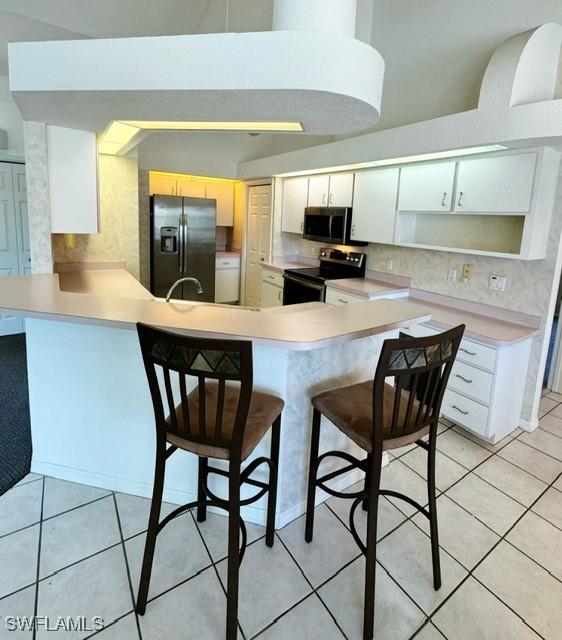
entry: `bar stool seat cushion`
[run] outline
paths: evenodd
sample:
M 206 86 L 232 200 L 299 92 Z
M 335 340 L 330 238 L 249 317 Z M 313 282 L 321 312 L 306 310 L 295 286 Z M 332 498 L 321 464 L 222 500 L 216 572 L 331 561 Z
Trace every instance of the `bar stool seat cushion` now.
M 373 448 L 373 381 L 363 382 L 322 392 L 312 398 L 312 405 L 365 451 L 371 452 Z M 408 434 L 393 437 L 391 433 L 391 425 L 395 392 L 393 386 L 386 383 L 384 387 L 383 432 L 383 450 L 399 448 L 415 442 L 429 433 L 429 425 Z M 401 392 L 399 416 L 405 416 L 409 398 L 409 393 Z M 414 406 L 412 410 L 413 420 L 417 414 L 418 401 L 414 399 Z
M 246 459 L 253 451 L 265 435 L 275 420 L 281 413 L 284 406 L 284 400 L 273 395 L 258 391 L 253 391 L 251 398 L 242 447 L 242 460 Z M 199 390 L 197 386 L 188 396 L 190 430 L 195 438 L 206 433 L 212 438 L 215 433 L 217 402 L 219 385 L 208 381 L 205 385 L 206 398 L 205 425 L 202 432 L 199 423 Z M 168 431 L 167 438 L 168 442 L 180 448 L 204 457 L 229 459 L 230 453 L 229 448 L 202 443 L 188 438 L 184 423 L 182 403 L 176 407 L 177 430 L 186 432 L 186 438 Z M 221 432 L 223 440 L 230 440 L 233 432 L 235 419 L 238 406 L 238 386 L 226 384 L 225 389 L 224 406 Z M 172 425 L 171 418 L 167 417 L 166 423 Z

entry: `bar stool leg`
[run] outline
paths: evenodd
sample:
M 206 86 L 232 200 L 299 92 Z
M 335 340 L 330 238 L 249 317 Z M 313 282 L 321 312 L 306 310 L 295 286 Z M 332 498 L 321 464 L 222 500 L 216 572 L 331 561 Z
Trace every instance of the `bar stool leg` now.
M 364 485 L 367 496 L 365 498 L 362 503 L 362 507 L 363 511 L 368 511 L 368 494 L 370 483 L 370 478 L 372 459 L 372 453 L 367 454 L 366 464 L 365 485 Z
M 198 494 L 197 517 L 197 522 L 202 522 L 206 521 L 207 509 L 205 488 L 206 486 L 207 478 L 208 458 L 199 456 L 198 461 Z
M 375 461 L 374 455 L 369 455 L 369 484 L 367 500 L 368 504 L 367 510 L 368 514 L 367 519 L 366 548 L 366 566 L 364 600 L 364 611 L 363 640 L 372 640 L 374 636 L 375 592 L 376 570 L 376 553 L 378 508 L 380 481 L 382 458 L 380 454 Z M 375 465 L 372 464 L 374 459 Z
M 437 513 L 435 479 L 436 447 L 436 436 L 430 438 L 428 454 L 428 467 L 427 471 L 428 481 L 428 502 L 432 556 L 434 589 L 437 590 L 441 587 L 441 577 L 440 562 L 439 543 Z
M 319 447 L 319 443 L 321 414 L 318 410 L 314 408 L 313 413 L 310 456 L 308 486 L 307 505 L 305 531 L 305 540 L 311 543 L 313 536 L 315 499 L 317 472 L 317 463 Z
M 270 466 L 270 472 L 269 483 L 267 516 L 266 537 L 266 545 L 271 548 L 274 543 L 276 504 L 279 459 L 280 433 L 281 415 L 274 422 L 272 426 L 271 443 L 271 451 L 270 455 L 273 466 Z
M 226 640 L 236 640 L 238 632 L 238 607 L 239 573 L 240 562 L 239 555 L 240 515 L 240 460 L 230 462 L 229 477 L 229 498 L 228 547 L 227 596 Z
M 160 515 L 165 473 L 166 455 L 166 449 L 165 442 L 157 442 L 155 472 L 153 491 L 150 514 L 142 567 L 136 606 L 136 612 L 141 615 L 145 614 L 152 568 Z

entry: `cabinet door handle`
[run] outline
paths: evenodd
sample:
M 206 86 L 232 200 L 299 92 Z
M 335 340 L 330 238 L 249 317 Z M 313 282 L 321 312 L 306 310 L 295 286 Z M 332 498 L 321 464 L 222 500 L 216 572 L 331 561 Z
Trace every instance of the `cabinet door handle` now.
M 348 304 L 349 301 L 342 299 L 343 298 L 338 298 L 338 301 L 343 304 Z
M 322 203 L 325 204 L 326 204 L 326 193 L 324 193 L 322 197 Z
M 455 374 L 455 378 L 456 377 L 460 379 L 466 383 L 470 384 L 474 381 L 473 380 L 466 378 L 459 374 Z
M 462 347 L 459 347 L 459 350 L 464 353 L 471 356 L 476 356 L 477 354 L 476 352 L 472 352 Z
M 283 291 L 279 290 L 277 295 L 278 299 L 278 301 L 281 301 L 281 296 L 282 292 Z
M 469 413 L 469 411 L 464 410 L 455 405 L 452 405 L 452 408 L 458 411 L 462 414 L 464 415 L 468 415 Z
M 304 230 L 304 222 L 301 222 L 300 227 L 301 232 L 305 231 Z
M 333 198 L 333 193 L 329 193 L 328 200 L 328 204 L 331 204 L 331 202 Z
M 351 234 L 354 235 L 355 233 L 355 227 L 356 229 L 355 225 L 352 225 L 351 228 Z
M 447 192 L 443 192 L 443 196 L 441 204 L 444 208 L 446 205 L 446 200 Z
M 275 280 L 275 276 L 267 275 L 267 278 L 271 280 Z
M 464 193 L 462 190 L 459 194 L 458 203 L 457 201 L 457 206 L 463 206 L 462 202 L 464 194 Z

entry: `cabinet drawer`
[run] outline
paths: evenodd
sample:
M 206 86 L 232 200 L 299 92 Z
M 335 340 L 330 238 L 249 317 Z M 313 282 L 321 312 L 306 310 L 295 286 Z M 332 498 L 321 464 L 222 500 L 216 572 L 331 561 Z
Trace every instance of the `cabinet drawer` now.
M 262 281 L 269 283 L 281 288 L 284 286 L 283 273 L 281 272 L 267 269 L 263 268 L 262 271 Z
M 457 356 L 457 360 L 478 366 L 491 372 L 495 371 L 496 352 L 494 348 L 482 345 L 463 338 L 460 345 Z
M 487 436 L 488 408 L 473 400 L 467 398 L 448 388 L 445 394 L 442 405 L 442 415 L 453 422 L 483 436 Z
M 367 300 L 365 298 L 346 293 L 345 292 L 334 289 L 327 288 L 325 302 L 329 304 L 340 305 L 352 303 L 357 303 L 364 302 Z
M 492 374 L 457 360 L 452 369 L 448 384 L 449 388 L 459 391 L 476 399 L 488 405 L 490 401 L 493 380 Z
M 240 269 L 240 256 L 227 257 L 223 257 L 217 256 L 216 259 L 216 270 L 229 269 Z

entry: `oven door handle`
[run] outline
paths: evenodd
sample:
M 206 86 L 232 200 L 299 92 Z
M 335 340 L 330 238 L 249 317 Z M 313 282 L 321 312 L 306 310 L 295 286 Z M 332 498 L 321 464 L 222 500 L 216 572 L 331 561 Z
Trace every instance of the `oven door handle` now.
M 323 291 L 324 285 L 317 284 L 303 279 L 292 276 L 286 275 L 284 273 L 283 277 L 285 280 L 293 282 L 305 287 L 319 291 Z

